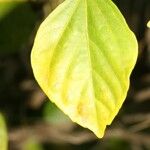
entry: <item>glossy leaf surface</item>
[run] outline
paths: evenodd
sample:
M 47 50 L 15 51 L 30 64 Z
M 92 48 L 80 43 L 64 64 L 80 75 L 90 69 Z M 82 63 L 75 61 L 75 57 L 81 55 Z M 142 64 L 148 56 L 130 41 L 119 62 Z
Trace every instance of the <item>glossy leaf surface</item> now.
M 67 0 L 53 11 L 41 25 L 37 33 L 31 56 L 31 60 L 34 74 L 38 82 L 49 98 L 53 102 L 73 120 L 82 126 L 90 129 L 99 137 L 103 136 L 106 125 L 110 124 L 119 110 L 126 96 L 129 86 L 129 77 L 137 59 L 137 43 L 135 37 L 128 27 L 123 17 L 111 0 Z

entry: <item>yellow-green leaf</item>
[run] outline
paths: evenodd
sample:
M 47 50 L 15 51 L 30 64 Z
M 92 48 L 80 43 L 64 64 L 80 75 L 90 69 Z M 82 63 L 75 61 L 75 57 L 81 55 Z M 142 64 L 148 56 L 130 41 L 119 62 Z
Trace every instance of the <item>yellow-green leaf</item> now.
M 147 28 L 148 26 L 150 29 L 150 20 L 147 24 Z
M 0 114 L 0 150 L 7 150 L 7 133 L 5 124 L 3 116 Z
M 123 17 L 117 8 L 112 2 L 111 0 L 67 0 L 53 11 L 42 24 L 39 29 L 36 36 L 34 45 L 32 50 L 31 59 L 34 75 L 41 87 L 50 99 L 53 102 L 73 120 L 82 126 L 90 129 L 99 137 L 103 136 L 106 125 L 110 124 L 119 110 L 126 96 L 129 86 L 129 77 L 137 59 L 137 43 L 134 35 L 128 27 Z

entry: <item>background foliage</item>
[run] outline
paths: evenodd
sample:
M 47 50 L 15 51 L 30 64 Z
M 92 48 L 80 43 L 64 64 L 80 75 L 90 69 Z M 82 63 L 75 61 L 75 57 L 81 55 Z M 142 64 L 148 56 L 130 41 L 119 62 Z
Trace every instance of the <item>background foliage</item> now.
M 16 150 L 72 150 L 76 149 L 83 150 L 99 150 L 97 149 L 117 150 L 121 149 L 126 150 L 148 150 L 150 147 L 149 141 L 150 141 L 150 75 L 150 30 L 145 26 L 150 18 L 150 0 L 114 0 L 114 1 L 125 17 L 130 27 L 137 36 L 139 44 L 139 56 L 137 64 L 132 74 L 131 80 L 131 84 L 128 96 L 122 108 L 110 127 L 107 129 L 106 134 L 102 140 L 97 139 L 90 131 L 84 129 L 73 123 L 60 111 L 50 102 L 40 89 L 34 79 L 33 76 L 30 64 L 30 54 L 35 34 L 42 20 L 63 0 L 0 0 L 0 110 L 5 118 L 7 126 L 8 132 L 9 150 Z

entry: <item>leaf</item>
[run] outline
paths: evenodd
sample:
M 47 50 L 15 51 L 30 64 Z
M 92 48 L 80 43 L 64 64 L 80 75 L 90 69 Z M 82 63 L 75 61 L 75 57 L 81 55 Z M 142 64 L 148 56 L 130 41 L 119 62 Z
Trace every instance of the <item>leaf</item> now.
M 147 24 L 147 27 L 150 28 L 150 20 Z
M 129 86 L 129 77 L 137 59 L 137 43 L 134 35 L 128 27 L 123 17 L 111 0 L 67 0 L 60 5 L 57 9 L 50 14 L 40 27 L 37 33 L 31 56 L 31 61 L 34 74 L 41 87 L 50 99 L 74 121 L 82 126 L 90 129 L 99 137 L 103 136 L 106 125 L 110 124 L 119 110 L 127 94 Z
M 68 122 L 71 120 L 61 111 L 52 103 L 48 102 L 49 103 L 45 103 L 43 113 L 43 117 L 46 122 L 49 122 L 56 125 L 57 124 L 63 124 Z
M 7 133 L 5 124 L 3 116 L 0 114 L 0 149 L 3 150 L 7 150 Z
M 32 138 L 34 137 L 31 137 L 25 141 L 22 147 L 22 150 L 43 150 L 43 149 L 42 145 L 37 141 L 39 140 Z

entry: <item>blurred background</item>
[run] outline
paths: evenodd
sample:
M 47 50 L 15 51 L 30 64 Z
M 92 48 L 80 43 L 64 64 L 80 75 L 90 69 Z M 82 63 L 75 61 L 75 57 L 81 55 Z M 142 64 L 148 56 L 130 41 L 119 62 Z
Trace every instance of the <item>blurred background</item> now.
M 1 147 L 6 147 L 8 138 L 8 149 L 13 150 L 150 150 L 150 29 L 148 29 L 146 25 L 150 17 L 150 0 L 114 0 L 114 2 L 119 8 L 126 19 L 129 26 L 136 35 L 139 43 L 139 55 L 137 63 L 131 77 L 131 85 L 126 100 L 111 126 L 107 128 L 104 138 L 99 139 L 90 131 L 81 127 L 74 123 L 66 116 L 53 104 L 52 104 L 41 90 L 33 77 L 30 61 L 30 55 L 35 35 L 40 24 L 44 19 L 56 6 L 60 4 L 63 0 L 0 0 L 0 115 L 0 150 L 6 150 Z

